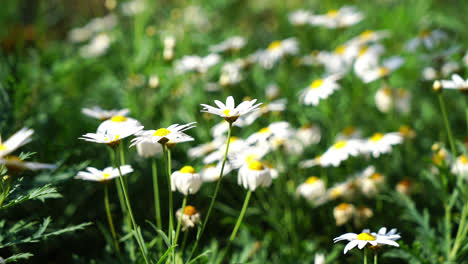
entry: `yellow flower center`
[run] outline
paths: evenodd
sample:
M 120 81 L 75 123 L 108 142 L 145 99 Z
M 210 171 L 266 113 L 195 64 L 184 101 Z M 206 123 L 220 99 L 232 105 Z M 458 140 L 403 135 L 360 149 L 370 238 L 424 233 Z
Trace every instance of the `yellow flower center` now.
M 342 210 L 346 210 L 350 208 L 351 206 L 350 204 L 346 203 L 342 203 L 338 205 L 337 208 L 337 209 Z
M 308 184 L 312 184 L 318 181 L 319 179 L 318 177 L 312 176 L 310 177 L 306 180 L 307 185 Z
M 378 173 L 375 173 L 373 174 L 369 177 L 373 180 L 378 180 L 382 178 L 383 177 L 382 174 Z
M 427 30 L 423 30 L 425 31 L 421 31 L 418 36 L 421 40 L 422 39 L 429 37 L 431 32 Z
M 258 160 L 258 156 L 254 154 L 251 154 L 247 155 L 247 156 L 245 160 L 247 163 L 250 163 L 254 161 Z
M 363 46 L 359 51 L 359 52 L 358 56 L 362 56 L 363 55 L 368 51 L 368 47 L 367 46 Z
M 384 136 L 384 134 L 380 133 L 375 133 L 370 139 L 370 141 L 375 142 L 380 141 Z
M 332 198 L 337 198 L 342 195 L 342 191 L 338 188 L 333 188 L 335 189 L 332 189 L 330 194 Z
M 347 141 L 346 141 L 342 140 L 344 141 L 339 141 L 334 144 L 333 147 L 336 149 L 340 149 L 345 147 L 347 143 Z
M 231 137 L 230 139 L 230 143 L 232 143 L 238 140 L 238 137 Z
M 335 54 L 336 53 L 340 55 L 344 54 L 346 47 L 343 45 L 338 46 L 335 50 Z
M 267 49 L 271 51 L 274 50 L 279 49 L 281 46 L 281 41 L 272 41 L 274 42 L 270 43 Z
M 108 173 L 104 173 L 103 172 L 102 177 L 104 180 L 110 177 L 110 174 Z
M 375 237 L 369 233 L 362 233 L 357 236 L 358 241 L 359 240 L 366 241 L 372 241 L 376 240 L 376 237 Z
M 271 132 L 271 130 L 267 127 L 265 127 L 259 130 L 260 135 L 261 134 L 263 134 Z
M 390 71 L 388 68 L 384 67 L 380 67 L 378 70 L 378 76 L 381 76 L 379 77 L 387 75 L 391 72 Z
M 230 116 L 230 109 L 226 109 L 221 112 L 226 116 Z
M 166 136 L 172 132 L 165 128 L 161 128 L 157 130 L 153 133 L 153 136 L 163 137 Z
M 248 163 L 248 167 L 250 170 L 254 170 L 259 171 L 264 170 L 264 168 L 263 164 L 259 161 L 252 161 Z
M 387 87 L 383 87 L 382 90 L 383 93 L 387 96 L 391 96 L 391 89 Z
M 465 155 L 461 155 L 459 158 L 462 163 L 464 164 L 468 164 L 468 159 Z
M 370 30 L 366 30 L 360 34 L 360 38 L 364 40 L 368 40 L 373 36 L 374 32 L 375 31 Z
M 184 166 L 181 170 L 180 168 L 180 172 L 183 173 L 188 173 L 192 174 L 195 173 L 195 169 L 191 166 Z
M 186 215 L 191 216 L 197 213 L 197 211 L 194 206 L 188 205 L 186 206 L 185 207 L 183 213 Z
M 326 15 L 331 18 L 334 18 L 338 16 L 338 10 L 335 9 L 333 10 L 328 11 Z
M 405 136 L 409 135 L 411 131 L 411 128 L 410 127 L 406 125 L 402 125 L 399 129 L 399 132 Z
M 127 117 L 120 115 L 115 115 L 117 116 L 113 116 L 110 120 L 113 122 L 123 122 L 127 120 Z
M 112 139 L 108 138 L 110 137 L 105 137 L 104 140 L 105 141 L 109 142 L 118 141 L 120 137 L 120 135 L 114 135 L 116 136 Z
M 349 127 L 345 127 L 342 132 L 343 134 L 347 136 L 351 136 L 356 130 L 354 127 L 350 126 Z
M 8 149 L 6 145 L 2 144 L 0 144 L 0 151 L 3 151 Z
M 310 89 L 316 89 L 320 87 L 320 85 L 321 87 L 324 81 L 321 79 L 317 79 L 313 81 L 309 86 Z

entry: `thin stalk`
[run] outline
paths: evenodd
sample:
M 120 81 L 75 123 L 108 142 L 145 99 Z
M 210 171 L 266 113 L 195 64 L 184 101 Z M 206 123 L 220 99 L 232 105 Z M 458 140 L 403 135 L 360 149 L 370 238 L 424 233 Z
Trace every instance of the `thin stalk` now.
M 368 250 L 366 246 L 364 249 L 364 264 L 367 264 L 368 262 Z
M 238 229 L 239 229 L 246 212 L 251 196 L 252 192 L 253 191 L 249 190 L 246 195 L 243 206 L 241 210 L 240 214 L 237 220 L 234 228 L 230 236 L 226 249 L 222 255 L 220 263 L 222 263 L 225 257 L 230 249 L 238 231 Z
M 451 209 L 449 205 L 445 202 L 444 201 L 445 215 L 445 231 L 447 247 L 447 258 L 451 257 L 450 256 L 451 246 L 452 241 L 451 240 L 452 236 L 451 221 Z
M 104 200 L 107 217 L 109 226 L 113 240 L 115 248 L 118 254 L 120 255 L 120 249 L 117 238 L 115 230 L 111 213 L 109 204 L 108 191 L 108 187 L 107 183 L 104 183 Z
M 221 168 L 220 175 L 217 181 L 214 194 L 213 195 L 209 206 L 205 220 L 204 220 L 200 230 L 197 237 L 196 241 L 190 255 L 186 262 L 187 263 L 189 263 L 197 249 L 205 228 L 211 214 L 212 209 L 216 200 L 220 187 L 223 176 L 225 164 L 227 159 L 228 152 L 230 143 L 232 127 L 232 123 L 229 123 L 228 137 L 227 137 L 225 154 Z
M 159 189 L 158 185 L 157 166 L 157 162 L 155 158 L 153 158 L 152 163 L 152 170 L 153 182 L 154 200 L 155 210 L 156 224 L 158 228 L 158 229 L 162 230 L 162 225 L 160 208 Z M 158 240 L 158 248 L 161 249 L 162 247 L 162 240 Z
M 378 255 L 376 252 L 374 255 L 374 264 L 378 264 Z
M 127 192 L 126 187 L 123 180 L 123 176 L 121 172 L 120 165 L 121 164 L 118 164 L 117 158 L 115 158 L 114 161 L 116 167 L 117 167 L 119 174 L 119 182 L 121 186 L 129 215 L 132 223 L 134 235 L 136 239 L 142 253 L 145 263 L 149 264 L 150 263 L 147 256 L 146 251 L 144 247 L 144 243 L 143 239 L 140 235 L 140 232 L 138 232 L 138 227 L 135 221 L 129 198 Z M 116 157 L 117 155 L 117 150 L 114 151 L 116 151 L 115 156 Z
M 466 225 L 466 220 L 468 213 L 468 203 L 466 203 L 463 208 L 460 222 L 457 233 L 455 239 L 454 245 L 450 253 L 449 257 L 449 261 L 452 261 L 456 259 L 456 255 L 461 245 L 461 244 L 465 238 L 468 230 L 468 227 L 464 226 Z
M 168 193 L 169 199 L 169 223 L 168 236 L 172 247 L 172 235 L 174 227 L 173 226 L 173 199 L 172 195 L 171 176 L 171 152 L 169 148 L 167 148 L 166 144 L 162 144 L 163 148 L 163 152 L 164 154 L 167 171 L 167 179 L 168 187 L 169 195 Z M 175 260 L 175 256 L 174 249 L 171 254 L 173 259 L 173 263 Z
M 178 220 L 178 224 L 177 225 L 175 237 L 173 243 L 173 244 L 177 244 L 180 231 L 181 227 L 182 218 L 181 216 Z M 182 207 L 182 215 L 185 209 L 188 198 L 188 195 L 186 195 L 183 200 Z
M 445 104 L 443 98 L 441 94 L 438 94 L 438 97 L 442 114 L 443 114 L 444 121 L 448 137 L 450 146 L 451 148 L 453 158 L 457 157 L 456 156 L 456 150 L 454 142 L 453 135 L 451 131 L 445 107 Z
M 189 232 L 189 229 L 187 229 L 184 233 L 183 240 L 181 248 L 181 258 L 183 258 L 183 254 L 185 249 L 186 244 Z

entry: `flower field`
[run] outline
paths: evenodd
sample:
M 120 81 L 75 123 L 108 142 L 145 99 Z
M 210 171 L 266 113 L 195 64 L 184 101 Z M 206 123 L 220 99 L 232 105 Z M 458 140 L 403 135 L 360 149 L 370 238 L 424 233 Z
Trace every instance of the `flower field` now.
M 0 182 L 0 263 L 142 263 L 146 264 L 243 263 L 422 263 L 468 263 L 468 39 L 466 33 L 468 2 L 427 0 L 325 1 L 152 1 L 148 0 L 26 1 L 6 1 L 0 11 Z

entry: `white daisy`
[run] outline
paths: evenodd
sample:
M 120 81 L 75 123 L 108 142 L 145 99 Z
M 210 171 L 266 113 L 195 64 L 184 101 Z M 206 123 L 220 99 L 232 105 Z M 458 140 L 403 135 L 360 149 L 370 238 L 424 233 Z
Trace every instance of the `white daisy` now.
M 381 235 L 374 233 L 371 234 L 369 230 L 363 230 L 363 232 L 359 234 L 351 233 L 347 233 L 335 238 L 334 239 L 334 243 L 344 240 L 351 241 L 344 247 L 344 255 L 350 250 L 357 246 L 359 249 L 363 249 L 367 245 L 374 246 L 385 245 L 389 245 L 399 247 L 399 244 L 392 239 L 394 237 L 388 237 L 384 235 Z
M 185 195 L 191 194 L 195 194 L 200 188 L 203 182 L 200 174 L 196 173 L 195 169 L 191 166 L 185 166 L 178 171 L 173 172 L 171 176 L 171 186 L 173 192 L 177 190 L 181 193 Z
M 293 137 L 294 133 L 294 130 L 292 130 L 288 122 L 284 121 L 280 121 L 278 122 L 274 122 L 254 133 L 249 136 L 246 141 L 249 144 L 265 143 L 266 142 L 274 137 L 287 138 Z
M 78 172 L 77 176 L 75 176 L 75 179 L 79 179 L 91 181 L 105 182 L 118 177 L 120 176 L 118 169 L 119 168 L 108 167 L 101 171 L 93 167 L 87 167 L 86 170 L 88 171 L 82 171 Z M 122 165 L 124 166 L 120 166 L 120 168 L 122 175 L 125 175 L 133 172 L 132 166 L 128 165 Z
M 392 91 L 387 85 L 383 85 L 382 87 L 378 89 L 375 95 L 375 102 L 378 110 L 382 112 L 383 113 L 387 113 L 393 106 L 393 96 Z
M 298 41 L 294 38 L 289 38 L 287 39 L 274 41 L 270 43 L 266 50 L 262 50 L 255 53 L 255 56 L 260 65 L 266 69 L 271 69 L 276 63 L 280 59 L 288 55 L 294 55 L 298 53 L 299 49 L 298 45 Z
M 360 227 L 361 226 L 371 218 L 373 217 L 373 212 L 371 208 L 363 206 L 359 206 L 361 207 L 358 207 L 355 213 L 353 220 L 354 225 L 358 227 Z
M 400 57 L 396 56 L 394 56 L 383 61 L 382 66 L 377 66 L 364 72 L 360 74 L 356 73 L 365 83 L 369 83 L 381 78 L 389 75 L 394 71 L 400 67 L 404 62 L 404 59 Z
M 462 177 L 467 180 L 468 180 L 468 158 L 463 154 L 459 156 L 458 156 L 455 161 L 452 165 L 451 168 L 451 172 L 456 175 L 458 175 Z
M 370 70 L 377 67 L 379 59 L 385 50 L 383 45 L 377 44 L 369 46 L 361 46 L 360 48 L 353 66 L 354 72 L 359 76 L 363 75 Z
M 312 159 L 305 160 L 299 163 L 299 167 L 302 168 L 308 168 L 320 165 L 320 161 L 321 155 L 318 156 Z
M 240 36 L 233 36 L 220 43 L 216 45 L 213 45 L 209 47 L 210 52 L 216 53 L 228 51 L 237 51 L 239 50 L 246 45 L 246 39 Z
M 319 126 L 317 125 L 306 124 L 297 130 L 296 133 L 295 137 L 305 146 L 309 146 L 313 144 L 317 144 L 320 141 L 321 137 L 321 131 Z
M 188 205 L 184 207 L 186 208 L 181 208 L 177 210 L 176 214 L 176 218 L 181 221 L 182 227 L 182 231 L 186 231 L 186 230 L 194 227 L 200 223 L 200 215 L 199 213 L 194 206 Z
M 194 55 L 186 56 L 182 57 L 180 60 L 175 62 L 175 73 L 180 74 L 192 71 L 196 71 L 203 74 L 207 72 L 209 68 L 217 64 L 221 61 L 221 57 L 218 54 L 215 53 L 202 57 Z
M 200 172 L 201 177 L 204 182 L 213 182 L 219 179 L 221 172 L 222 163 L 221 161 L 216 164 L 210 164 L 205 166 Z M 230 173 L 232 171 L 232 167 L 229 162 L 226 162 L 224 168 L 223 173 L 223 177 Z
M 358 139 L 362 139 L 362 130 L 352 126 L 347 126 L 337 134 L 337 140 L 341 140 Z
M 393 145 L 401 144 L 403 141 L 403 136 L 398 132 L 394 132 L 385 134 L 381 133 L 376 133 L 365 141 L 362 146 L 362 151 L 365 153 L 371 153 L 373 157 L 378 157 L 382 154 L 391 152 Z
M 79 51 L 80 55 L 84 58 L 95 58 L 104 55 L 110 46 L 113 40 L 110 35 L 109 35 L 105 33 L 100 33 L 91 39 L 89 43 L 81 47 Z
M 257 145 L 255 146 L 247 146 L 244 148 L 236 152 L 232 153 L 231 152 L 228 156 L 229 160 L 232 165 L 233 168 L 236 169 L 241 167 L 254 161 L 261 161 L 264 156 L 268 153 L 268 147 L 264 145 Z
M 334 91 L 339 89 L 340 87 L 337 81 L 341 79 L 342 75 L 337 74 L 331 75 L 324 78 L 317 79 L 310 83 L 308 87 L 303 90 L 300 95 L 300 100 L 303 104 L 308 105 L 314 105 L 314 106 L 318 105 L 320 100 L 328 98 Z
M 381 174 L 376 172 L 374 166 L 370 166 L 356 176 L 356 184 L 362 193 L 367 197 L 372 197 L 376 195 L 382 187 L 384 183 L 385 179 L 385 177 Z
M 30 170 L 34 171 L 37 170 L 48 169 L 52 170 L 57 168 L 57 166 L 53 164 L 49 164 L 34 162 L 27 162 L 23 160 L 16 156 L 6 156 L 8 157 L 0 158 L 0 165 L 5 165 L 7 169 L 10 174 L 18 174 L 24 171 L 25 170 Z
M 182 132 L 187 130 L 196 127 L 192 125 L 197 122 L 192 122 L 184 125 L 174 124 L 166 128 L 162 128 L 155 130 L 148 130 L 140 132 L 135 139 L 132 140 L 133 143 L 129 146 L 131 147 L 143 141 L 151 140 L 154 143 L 158 143 L 162 144 L 173 143 L 173 144 L 191 141 L 195 140 L 194 139 Z
M 308 178 L 305 182 L 299 185 L 296 190 L 296 195 L 304 197 L 306 200 L 312 204 L 316 204 L 316 202 L 319 198 L 324 196 L 326 193 L 326 189 L 325 184 L 322 180 L 317 177 L 312 176 Z
M 361 140 L 350 139 L 352 140 L 342 140 L 338 141 L 332 146 L 321 156 L 320 161 L 320 165 L 326 167 L 331 165 L 335 167 L 339 166 L 341 162 L 347 159 L 351 156 L 357 156 L 362 146 Z
M 121 115 L 116 115 L 104 121 L 99 125 L 97 129 L 97 133 L 106 133 L 114 134 L 118 133 L 123 130 L 128 129 L 131 127 L 142 127 L 141 123 L 135 119 Z
M 362 45 L 366 45 L 369 43 L 378 41 L 389 36 L 390 36 L 390 32 L 386 30 L 380 30 L 376 31 L 370 30 L 365 30 L 358 36 L 348 41 L 348 44 L 356 45 L 360 46 Z
M 350 6 L 344 6 L 337 10 L 329 10 L 326 14 L 322 15 L 311 15 L 310 20 L 310 24 L 319 26 L 323 26 L 329 28 L 341 28 L 350 26 L 355 24 L 361 21 L 365 17 L 357 8 Z
M 272 178 L 270 173 L 270 169 L 266 166 L 260 161 L 255 160 L 248 163 L 244 165 L 239 169 L 238 178 L 238 184 L 251 191 L 255 191 L 258 186 L 266 187 L 270 186 L 272 182 Z
M 437 45 L 443 40 L 447 38 L 447 34 L 444 32 L 440 30 L 425 30 L 421 32 L 420 32 L 418 36 L 409 40 L 405 45 L 405 48 L 409 51 L 415 51 L 419 46 L 423 46 L 428 49 L 432 49 L 433 48 Z
M 256 99 L 249 101 L 244 101 L 236 107 L 235 106 L 234 98 L 230 95 L 226 100 L 226 104 L 223 103 L 217 100 L 214 101 L 218 108 L 204 104 L 200 104 L 204 107 L 201 111 L 221 116 L 227 121 L 231 123 L 237 120 L 241 116 L 254 111 L 257 110 L 262 103 L 255 104 L 257 100 Z
M 333 209 L 333 213 L 336 223 L 337 226 L 341 226 L 345 224 L 350 220 L 351 220 L 354 215 L 356 210 L 354 205 L 347 203 L 341 203 Z
M 223 139 L 224 144 L 219 147 L 204 158 L 203 161 L 204 164 L 209 164 L 214 163 L 218 161 L 222 161 L 224 158 L 226 146 L 226 139 Z M 231 136 L 230 141 L 230 143 L 228 151 L 228 156 L 231 156 L 243 150 L 247 147 L 247 143 L 242 139 L 235 137 Z
M 291 24 L 296 25 L 304 25 L 308 23 L 312 14 L 311 12 L 306 10 L 301 9 L 293 12 L 288 15 L 288 19 Z
M 120 142 L 123 139 L 130 136 L 134 135 L 139 132 L 143 129 L 143 126 L 131 126 L 129 127 L 122 127 L 119 131 L 115 131 L 112 133 L 108 133 L 107 131 L 103 132 L 98 131 L 97 133 L 88 133 L 79 138 L 80 139 L 88 141 L 102 144 L 106 144 L 111 147 L 117 146 Z
M 251 112 L 251 113 L 247 115 L 242 119 L 246 122 L 244 122 L 244 126 L 252 124 L 255 120 L 261 116 L 271 112 L 281 112 L 285 111 L 287 102 L 287 98 L 281 98 L 283 99 L 278 99 L 269 103 L 264 104 L 260 107 L 260 111 Z
M 0 136 L 0 158 L 5 156 L 11 153 L 20 147 L 30 142 L 31 141 L 30 137 L 33 135 L 34 131 L 25 127 L 20 130 L 14 134 L 7 140 L 3 142 Z
M 468 90 L 468 79 L 466 80 L 465 80 L 460 76 L 457 74 L 453 74 L 452 76 L 452 80 L 441 80 L 440 82 L 442 86 L 442 88 L 449 89 L 456 89 L 462 91 Z
M 103 121 L 111 118 L 115 116 L 120 116 L 124 117 L 129 113 L 129 109 L 125 108 L 120 110 L 115 109 L 109 110 L 104 110 L 98 106 L 95 106 L 91 108 L 84 108 L 82 109 L 82 113 L 86 115 Z
M 147 139 L 145 140 L 140 142 L 136 144 L 136 147 L 138 155 L 144 158 L 159 156 L 163 153 L 163 150 L 161 144 L 153 142 L 152 141 L 151 139 Z

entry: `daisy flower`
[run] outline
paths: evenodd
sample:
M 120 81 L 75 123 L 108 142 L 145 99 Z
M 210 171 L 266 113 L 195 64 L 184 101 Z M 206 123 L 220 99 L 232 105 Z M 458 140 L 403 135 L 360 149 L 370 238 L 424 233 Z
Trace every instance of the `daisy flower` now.
M 132 126 L 128 127 L 123 127 L 118 131 L 114 131 L 114 133 L 108 133 L 106 130 L 105 132 L 99 131 L 96 133 L 88 133 L 79 138 L 80 139 L 88 141 L 102 144 L 106 144 L 111 147 L 114 147 L 118 145 L 122 139 L 134 135 L 139 132 L 143 129 L 143 126 Z
M 314 106 L 318 105 L 320 100 L 328 98 L 334 91 L 340 88 L 339 84 L 337 82 L 342 76 L 338 74 L 334 74 L 336 75 L 331 75 L 324 78 L 316 79 L 309 84 L 300 94 L 300 100 L 303 104 L 308 105 L 314 105 Z
M 395 187 L 395 190 L 400 193 L 404 195 L 408 195 L 412 193 L 414 188 L 414 184 L 411 180 L 407 179 L 402 179 L 404 180 L 399 181 Z
M 362 226 L 367 220 L 373 217 L 373 212 L 371 208 L 363 206 L 359 206 L 361 207 L 358 207 L 355 213 L 353 220 L 354 225 L 358 227 Z
M 313 204 L 316 204 L 316 202 L 319 198 L 324 196 L 326 194 L 326 190 L 325 183 L 320 179 L 317 177 L 313 176 L 308 178 L 305 182 L 299 185 L 296 190 L 296 195 L 304 197 L 307 201 Z
M 398 243 L 394 241 L 393 236 L 380 235 L 375 233 L 371 234 L 369 230 L 363 230 L 363 232 L 359 234 L 351 233 L 347 233 L 335 238 L 334 239 L 334 243 L 345 240 L 351 241 L 344 247 L 344 255 L 350 250 L 357 246 L 359 249 L 363 249 L 366 245 L 374 246 L 385 245 L 389 245 L 399 247 Z
M 20 147 L 30 142 L 31 141 L 30 137 L 34 134 L 34 130 L 24 127 L 11 136 L 10 138 L 3 142 L 0 136 L 0 158 L 5 156 L 11 153 Z
M 197 193 L 200 188 L 203 182 L 200 174 L 196 173 L 195 169 L 191 166 L 185 166 L 178 171 L 173 172 L 171 176 L 171 186 L 173 192 L 177 190 L 181 193 L 185 195 Z
M 239 152 L 243 151 L 247 147 L 247 143 L 242 139 L 235 137 L 231 136 L 230 141 L 230 143 L 228 151 L 228 156 L 230 156 L 234 155 Z M 213 152 L 206 156 L 203 160 L 204 164 L 209 164 L 213 163 L 217 161 L 222 161 L 224 158 L 226 146 L 226 143 L 225 143 L 219 147 Z M 226 142 L 225 138 L 222 142 Z
M 212 152 L 217 150 L 223 143 L 223 139 L 222 139 L 218 137 L 211 141 L 207 143 L 202 144 L 195 147 L 190 148 L 188 151 L 188 156 L 192 158 L 200 158 L 205 156 Z
M 327 167 L 331 165 L 335 167 L 339 166 L 341 162 L 347 159 L 351 156 L 357 156 L 362 146 L 361 140 L 356 140 L 350 139 L 352 140 L 342 140 L 338 141 L 332 146 L 321 156 L 320 161 L 320 165 Z
M 237 51 L 239 50 L 246 45 L 246 39 L 240 36 L 233 36 L 220 43 L 216 45 L 213 45 L 209 47 L 210 52 L 216 53 L 228 51 Z
M 182 132 L 187 130 L 196 127 L 192 125 L 197 122 L 192 122 L 184 125 L 174 124 L 166 128 L 162 128 L 155 130 L 148 130 L 140 132 L 135 139 L 132 140 L 133 143 L 129 146 L 131 147 L 141 142 L 149 140 L 154 143 L 166 144 L 169 143 L 175 144 L 184 142 L 193 141 L 194 139 Z
M 319 26 L 323 26 L 327 28 L 341 28 L 350 26 L 355 24 L 361 21 L 364 17 L 362 13 L 356 8 L 351 6 L 344 6 L 337 10 L 329 10 L 326 14 L 320 15 L 312 15 L 310 18 L 310 24 Z
M 306 124 L 297 130 L 295 136 L 304 146 L 309 146 L 313 144 L 317 144 L 320 141 L 321 137 L 321 131 L 319 126 L 317 125 Z
M 201 177 L 204 183 L 205 182 L 213 182 L 219 179 L 221 172 L 222 162 L 218 162 L 217 164 L 209 164 L 203 167 L 203 168 L 200 172 Z M 228 161 L 227 163 L 226 161 L 223 172 L 223 177 L 230 173 L 232 170 L 232 168 Z
M 393 104 L 393 98 L 392 91 L 387 85 L 383 85 L 382 87 L 378 89 L 375 95 L 375 102 L 378 110 L 382 112 L 382 113 L 386 113 L 392 108 Z
M 299 167 L 302 168 L 308 168 L 320 165 L 321 154 L 312 159 L 305 160 L 299 163 Z
M 52 170 L 57 168 L 57 166 L 53 164 L 49 164 L 34 162 L 27 162 L 23 160 L 16 156 L 7 156 L 9 157 L 0 158 L 0 165 L 5 165 L 9 173 L 14 174 L 18 174 L 24 171 L 25 170 L 33 170 L 31 171 L 46 169 Z
M 337 140 L 341 140 L 358 139 L 362 139 L 362 130 L 352 126 L 347 126 L 337 134 Z
M 288 19 L 291 24 L 301 26 L 306 24 L 309 23 L 310 18 L 312 14 L 311 12 L 306 10 L 301 9 L 290 13 L 288 16 Z
M 230 95 L 226 100 L 226 104 L 223 103 L 217 100 L 214 101 L 218 108 L 205 104 L 201 104 L 203 107 L 202 112 L 205 112 L 221 116 L 230 123 L 234 122 L 241 116 L 257 110 L 262 103 L 255 104 L 257 100 L 256 99 L 249 101 L 244 101 L 236 107 L 235 106 L 234 98 Z
M 281 137 L 286 138 L 294 136 L 294 132 L 291 128 L 288 122 L 284 121 L 280 121 L 278 122 L 274 122 L 269 125 L 250 135 L 246 140 L 248 144 L 251 144 L 264 143 L 273 138 L 274 137 Z
M 152 140 L 151 139 L 147 139 L 145 140 L 140 142 L 136 144 L 137 154 L 141 157 L 145 158 L 159 156 L 163 153 L 163 150 L 161 144 L 152 142 Z
M 260 111 L 256 111 L 249 114 L 242 118 L 245 122 L 244 123 L 243 121 L 244 125 L 249 125 L 253 123 L 257 119 L 261 116 L 273 112 L 281 112 L 285 111 L 287 102 L 287 98 L 281 98 L 283 99 L 278 99 L 269 103 L 264 104 L 259 107 Z
M 200 214 L 196 209 L 194 206 L 188 205 L 184 207 L 186 208 L 181 208 L 177 210 L 176 214 L 176 218 L 181 221 L 182 227 L 182 231 L 185 231 L 196 226 L 196 225 L 200 224 Z
M 103 182 L 111 180 L 120 176 L 118 168 L 108 167 L 103 170 L 102 171 L 93 167 L 88 167 L 87 166 L 86 171 L 82 171 L 78 172 L 77 176 L 75 176 L 75 179 L 80 179 L 84 180 L 93 181 Z M 132 166 L 128 165 L 124 165 L 119 167 L 122 174 L 123 175 L 125 175 L 133 172 Z
M 385 50 L 383 45 L 377 44 L 373 44 L 375 45 L 367 46 L 361 46 L 355 60 L 353 67 L 354 71 L 358 76 L 364 74 L 368 71 L 376 67 L 378 64 L 379 59 Z
M 342 198 L 346 200 L 352 200 L 354 197 L 356 193 L 356 186 L 355 179 L 351 178 L 351 179 L 347 180 L 344 182 L 338 183 L 333 186 L 327 191 L 327 195 L 328 199 L 335 200 L 339 198 Z
M 400 57 L 396 56 L 394 56 L 383 61 L 382 66 L 377 66 L 362 73 L 356 73 L 363 81 L 365 83 L 369 83 L 381 78 L 388 76 L 394 71 L 400 67 L 404 62 L 404 59 Z
M 398 132 L 394 132 L 385 134 L 381 133 L 376 133 L 364 142 L 361 150 L 365 153 L 371 153 L 374 158 L 378 157 L 382 154 L 391 152 L 393 145 L 397 145 L 403 143 L 403 139 L 402 135 Z
M 116 115 L 104 121 L 98 126 L 97 131 L 98 133 L 102 132 L 103 133 L 107 133 L 105 132 L 112 134 L 119 133 L 119 131 L 123 130 L 128 129 L 131 127 L 142 127 L 142 126 L 138 120 L 122 115 Z
M 385 177 L 381 174 L 376 172 L 374 166 L 369 166 L 363 171 L 358 175 L 356 177 L 356 184 L 359 188 L 362 193 L 367 197 L 372 197 L 376 195 L 383 185 L 385 180 Z
M 266 69 L 271 69 L 278 60 L 288 55 L 294 55 L 298 53 L 299 49 L 298 45 L 298 41 L 294 38 L 290 38 L 282 40 L 277 40 L 270 43 L 266 50 L 262 50 L 255 53 L 255 56 L 260 65 Z
M 228 62 L 223 65 L 221 69 L 221 74 L 219 80 L 219 84 L 222 86 L 234 85 L 240 83 L 243 79 L 242 73 L 241 71 L 244 66 L 244 65 L 243 61 L 239 60 L 237 60 L 233 62 Z
M 459 156 L 458 156 L 455 161 L 452 165 L 451 167 L 451 171 L 453 174 L 461 176 L 467 180 L 468 180 L 468 158 L 463 154 Z
M 336 223 L 337 226 L 341 226 L 345 224 L 350 220 L 351 220 L 354 215 L 356 210 L 354 205 L 347 203 L 341 203 L 333 209 L 333 213 Z
M 260 161 L 254 160 L 244 165 L 239 169 L 238 178 L 238 184 L 251 191 L 255 191 L 258 186 L 266 187 L 270 186 L 272 182 L 272 178 L 270 173 L 270 169 L 266 166 Z
M 116 109 L 108 110 L 104 110 L 98 106 L 95 106 L 91 108 L 82 108 L 82 113 L 86 115 L 103 121 L 111 118 L 115 116 L 121 116 L 125 117 L 129 112 L 129 108 L 119 109 L 121 110 Z
M 447 38 L 447 34 L 444 32 L 440 30 L 423 30 L 425 31 L 421 31 L 417 37 L 411 39 L 406 43 L 405 48 L 409 51 L 415 51 L 419 46 L 423 46 L 428 49 L 432 49 L 433 48 L 443 40 Z
M 253 146 L 247 146 L 240 150 L 234 153 L 230 153 L 228 156 L 230 162 L 235 169 L 239 168 L 253 161 L 261 161 L 264 156 L 268 153 L 269 149 L 267 146 L 263 145 L 257 145 Z
M 375 236 L 377 236 L 386 237 L 387 239 L 394 240 L 394 241 L 400 239 L 401 237 L 396 228 L 394 228 L 387 232 L 387 228 L 385 227 L 383 227 L 379 229 L 377 233 L 371 233 Z
M 175 72 L 178 74 L 182 74 L 188 72 L 195 71 L 203 74 L 207 72 L 209 68 L 217 64 L 221 61 L 221 57 L 218 54 L 214 53 L 203 57 L 198 56 L 194 55 L 188 55 L 183 57 L 179 60 L 175 62 Z
M 357 45 L 361 46 L 362 45 L 366 45 L 371 42 L 376 42 L 380 40 L 389 36 L 390 32 L 386 30 L 380 30 L 376 31 L 372 30 L 365 30 L 358 36 L 348 41 L 349 44 Z
M 468 90 L 468 79 L 466 80 L 464 80 L 461 76 L 457 74 L 453 74 L 452 76 L 452 80 L 441 80 L 440 83 L 442 86 L 442 88 L 449 89 L 456 89 L 461 91 L 465 91 Z
M 325 67 L 327 73 L 330 74 L 339 74 L 337 73 L 343 74 L 347 72 L 355 59 L 359 52 L 359 46 L 347 43 L 338 46 L 335 50 L 331 52 L 325 51 L 321 51 L 317 53 L 316 58 L 317 62 Z
M 105 33 L 100 33 L 91 39 L 89 43 L 85 45 L 80 48 L 79 53 L 82 57 L 86 59 L 91 58 L 96 58 L 101 56 L 105 54 L 108 49 L 113 41 L 113 39 L 109 34 Z

